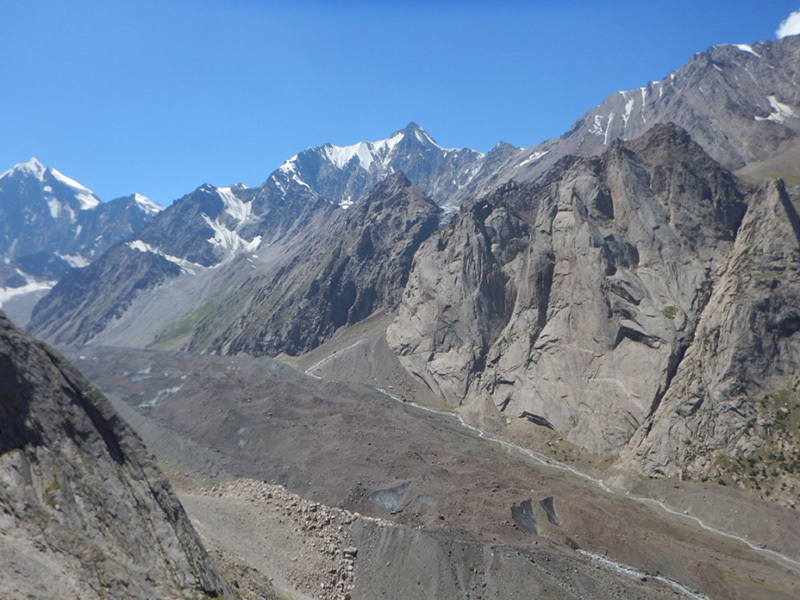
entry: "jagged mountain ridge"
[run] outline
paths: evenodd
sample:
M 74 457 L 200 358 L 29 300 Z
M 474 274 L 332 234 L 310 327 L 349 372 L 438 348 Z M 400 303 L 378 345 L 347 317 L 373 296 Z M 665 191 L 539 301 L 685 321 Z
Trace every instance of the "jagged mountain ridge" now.
M 683 66 L 659 81 L 653 81 L 636 90 L 616 92 L 584 115 L 561 137 L 538 144 L 511 155 L 495 169 L 493 182 L 479 175 L 468 186 L 467 195 L 479 194 L 513 179 L 520 182 L 537 181 L 559 160 L 566 155 L 590 156 L 604 152 L 615 139 L 629 140 L 639 137 L 654 125 L 672 122 L 684 128 L 707 153 L 729 170 L 741 170 L 743 174 L 759 178 L 767 176 L 788 178 L 796 185 L 800 184 L 799 140 L 800 128 L 800 89 L 797 84 L 800 61 L 800 36 L 788 36 L 779 40 L 759 42 L 751 45 L 735 44 L 715 46 L 696 54 Z
M 140 440 L 95 389 L 58 354 L 17 329 L 0 312 L 0 506 L 0 572 L 4 598 L 201 598 L 230 596 L 175 495 Z
M 309 148 L 288 160 L 270 176 L 266 183 L 274 183 L 284 188 L 294 185 L 304 185 L 321 196 L 346 207 L 382 180 L 397 172 L 402 172 L 437 203 L 452 208 L 464 199 L 464 191 L 472 180 L 496 163 L 499 156 L 508 156 L 522 151 L 508 144 L 500 144 L 486 155 L 473 150 L 444 148 L 437 144 L 429 134 L 418 125 L 412 122 L 386 139 L 375 142 L 363 142 L 343 147 L 327 144 L 318 148 Z
M 87 268 L 70 273 L 36 308 L 31 323 L 34 330 L 59 343 L 110 343 L 102 332 L 128 320 L 140 329 L 146 321 L 149 334 L 138 345 L 220 352 L 245 352 L 256 355 L 304 352 L 319 345 L 339 328 L 359 322 L 378 309 L 393 310 L 398 304 L 416 248 L 437 228 L 442 211 L 401 173 L 396 173 L 344 210 L 328 202 L 299 197 L 293 205 L 277 205 L 285 220 L 266 221 L 280 231 L 291 221 L 290 234 L 271 234 L 260 228 L 265 240 L 258 249 L 228 257 L 227 262 L 206 266 L 156 252 L 151 244 L 140 240 L 118 245 Z M 155 222 L 140 237 L 156 242 L 149 234 L 162 224 Z M 198 295 L 180 293 L 191 285 L 203 286 Z M 215 197 L 210 187 L 200 196 L 210 203 Z M 180 220 L 182 206 L 172 209 Z M 145 316 L 137 312 L 147 307 Z
M 85 266 L 95 257 L 121 240 L 134 234 L 162 208 L 143 196 L 136 194 L 103 203 L 86 187 L 32 158 L 0 175 L 0 258 L 4 264 L 0 268 L 0 287 L 6 288 L 4 297 L 50 286 L 71 268 Z

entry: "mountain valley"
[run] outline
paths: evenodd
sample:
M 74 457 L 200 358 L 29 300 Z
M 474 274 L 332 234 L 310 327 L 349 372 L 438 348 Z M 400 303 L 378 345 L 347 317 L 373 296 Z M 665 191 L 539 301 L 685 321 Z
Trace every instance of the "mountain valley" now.
M 42 585 L 79 597 L 202 597 L 373 600 L 377 598 L 797 598 L 800 590 L 800 274 L 800 35 L 769 42 L 712 46 L 663 79 L 607 98 L 560 137 L 521 149 L 502 142 L 486 153 L 442 147 L 415 122 L 379 141 L 306 149 L 287 160 L 256 187 L 203 185 L 164 208 L 138 194 L 103 203 L 86 187 L 32 158 L 1 175 L 0 307 L 42 343 L 1 320 L 7 376 L 0 394 L 5 449 L 0 454 L 0 551 L 40 562 L 50 583 L 37 584 L 22 562 L 6 562 L 2 581 L 14 581 L 13 599 L 40 594 Z M 178 502 L 137 433 L 177 491 Z M 82 372 L 82 376 L 43 343 L 52 344 Z

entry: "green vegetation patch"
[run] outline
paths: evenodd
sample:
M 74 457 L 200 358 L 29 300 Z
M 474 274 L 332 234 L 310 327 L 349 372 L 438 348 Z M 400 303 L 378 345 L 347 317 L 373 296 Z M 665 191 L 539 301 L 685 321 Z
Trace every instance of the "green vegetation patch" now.
M 191 333 L 197 324 L 212 313 L 217 305 L 217 301 L 209 299 L 200 306 L 169 325 L 157 339 L 153 345 L 156 349 L 163 347 L 169 342 L 180 338 Z
M 664 317 L 671 320 L 674 319 L 678 312 L 678 307 L 671 305 L 669 305 L 663 308 L 662 313 Z

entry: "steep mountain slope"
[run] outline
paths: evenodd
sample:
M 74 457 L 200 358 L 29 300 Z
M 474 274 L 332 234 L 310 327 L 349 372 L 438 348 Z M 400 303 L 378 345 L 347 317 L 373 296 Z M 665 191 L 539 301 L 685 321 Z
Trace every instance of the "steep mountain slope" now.
M 788 178 L 795 185 L 800 184 L 800 58 L 800 36 L 789 36 L 776 41 L 759 42 L 751 46 L 739 44 L 716 46 L 694 55 L 686 64 L 659 81 L 654 81 L 636 90 L 618 92 L 608 97 L 602 104 L 586 113 L 562 137 L 538 144 L 512 155 L 497 169 L 495 183 L 478 176 L 467 186 L 470 193 L 483 193 L 494 185 L 514 179 L 518 181 L 534 181 L 541 177 L 562 157 L 570 154 L 589 156 L 601 153 L 617 139 L 628 140 L 639 137 L 654 125 L 673 122 L 684 128 L 707 153 L 729 170 L 743 169 L 743 173 L 758 177 L 768 175 Z
M 375 187 L 346 211 L 337 211 L 324 227 L 300 233 L 292 248 L 286 248 L 278 270 L 272 270 L 267 278 L 257 276 L 251 260 L 239 260 L 236 267 L 245 269 L 247 276 L 240 284 L 232 285 L 240 276 L 232 269 L 225 279 L 236 290 L 222 297 L 215 311 L 199 321 L 188 349 L 230 354 L 245 352 L 255 355 L 286 353 L 295 354 L 315 348 L 340 327 L 360 322 L 379 308 L 392 309 L 397 306 L 407 279 L 413 257 L 420 244 L 432 234 L 438 226 L 440 209 L 401 173 L 397 173 Z
M 4 598 L 155 598 L 190 598 L 215 597 L 228 594 L 172 490 L 137 437 L 96 390 L 56 353 L 18 330 L 0 312 L 0 506 L 0 573 Z
M 800 414 L 800 380 L 798 370 L 800 360 L 800 217 L 781 182 L 770 182 L 752 199 L 726 265 L 700 318 L 694 340 L 661 403 L 636 434 L 626 453 L 624 465 L 640 465 L 642 473 L 699 477 L 708 476 L 741 478 L 747 487 L 768 489 L 777 496 L 794 502 L 793 494 L 787 495 L 787 488 L 800 487 L 800 480 L 794 470 L 800 467 L 800 433 L 797 429 L 797 419 Z
M 132 319 L 140 334 L 142 326 L 152 333 L 133 343 L 133 333 L 122 343 L 218 352 L 247 352 L 253 354 L 299 353 L 317 346 L 339 328 L 360 321 L 378 309 L 393 309 L 398 304 L 416 248 L 438 227 L 441 210 L 401 173 L 396 173 L 345 210 L 327 202 L 299 194 L 290 203 L 284 198 L 272 199 L 264 189 L 252 192 L 251 213 L 244 223 L 259 250 L 215 254 L 215 232 L 210 225 L 204 233 L 170 238 L 165 233 L 174 230 L 182 220 L 197 223 L 196 214 L 217 226 L 217 232 L 229 226 L 218 192 L 207 185 L 165 211 L 165 215 L 141 232 L 141 239 L 113 248 L 87 268 L 70 273 L 35 309 L 30 327 L 39 334 L 59 343 L 109 342 L 102 332 Z M 197 295 L 180 293 L 189 286 L 199 290 Z M 159 245 L 179 254 L 175 256 L 158 250 Z
M 529 413 L 570 440 L 597 453 L 617 453 L 643 421 L 657 408 L 688 346 L 717 275 L 724 266 L 746 206 L 748 191 L 676 126 L 660 126 L 632 144 L 615 143 L 601 158 L 563 160 L 539 186 L 509 185 L 488 196 L 466 204 L 453 222 L 419 250 L 396 322 L 388 329 L 387 338 L 405 366 L 454 404 L 484 405 L 488 415 Z
M 0 261 L 0 305 L 7 298 L 39 289 L 50 287 L 71 268 L 85 266 L 95 257 L 119 241 L 132 235 L 161 210 L 159 206 L 138 193 L 103 204 L 90 190 L 54 169 L 47 168 L 34 158 L 0 175 Z

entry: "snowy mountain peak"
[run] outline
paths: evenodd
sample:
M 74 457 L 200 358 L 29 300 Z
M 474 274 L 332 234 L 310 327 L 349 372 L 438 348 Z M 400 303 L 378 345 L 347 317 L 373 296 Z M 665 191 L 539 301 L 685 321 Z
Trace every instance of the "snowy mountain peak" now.
M 46 168 L 37 158 L 33 157 L 27 161 L 16 165 L 11 169 L 1 174 L 0 179 L 14 174 L 30 175 L 42 181 L 46 172 Z
M 74 202 L 64 200 L 69 204 L 81 211 L 96 208 L 101 202 L 92 191 L 74 180 L 64 175 L 56 169 L 46 167 L 34 157 L 23 163 L 20 163 L 0 175 L 0 180 L 10 177 L 16 177 L 22 180 L 38 179 L 38 184 L 44 193 L 48 195 L 51 206 L 51 212 L 60 213 L 60 209 L 56 210 L 54 202 L 59 202 L 55 198 L 60 195 L 59 187 L 63 193 L 65 187 L 68 195 L 74 198 Z
M 80 204 L 80 210 L 86 210 L 95 208 L 100 204 L 100 200 L 95 196 L 93 191 L 74 180 L 64 175 L 56 169 L 50 168 L 45 171 L 48 171 L 56 181 L 72 190 L 76 198 Z
M 165 209 L 145 196 L 137 193 L 133 193 L 132 198 L 133 200 L 146 215 L 154 215 Z

